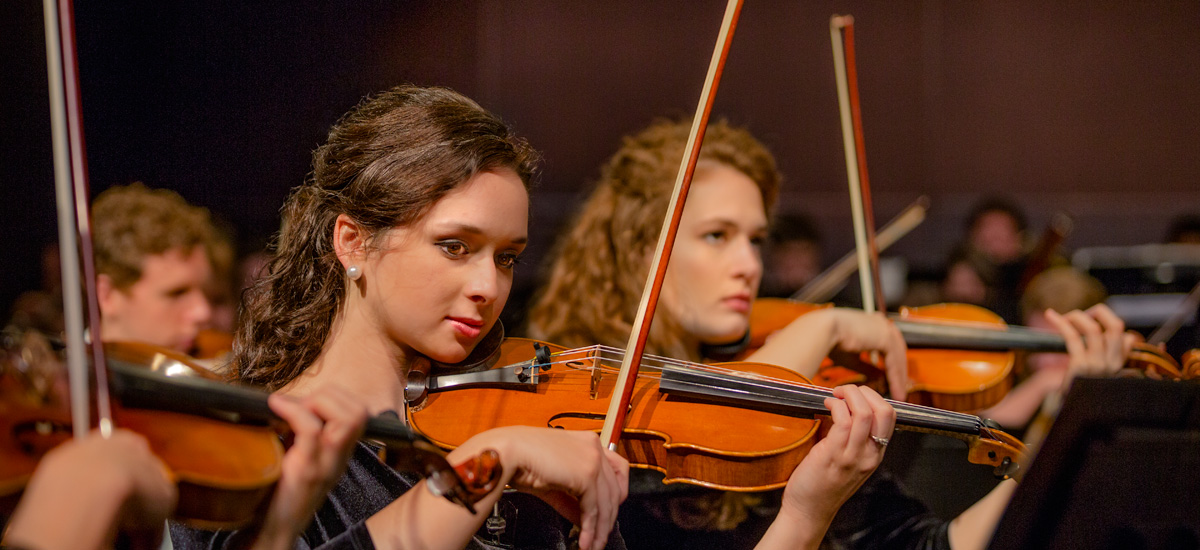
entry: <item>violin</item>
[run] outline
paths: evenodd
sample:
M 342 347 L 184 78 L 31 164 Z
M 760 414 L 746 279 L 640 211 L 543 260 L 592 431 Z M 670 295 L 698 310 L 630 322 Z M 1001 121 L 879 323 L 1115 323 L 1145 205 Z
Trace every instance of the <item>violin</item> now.
M 999 402 L 1011 387 L 1015 355 L 1012 350 L 1055 352 L 1066 352 L 1065 340 L 1056 333 L 1006 325 L 999 316 L 982 307 L 966 304 L 937 304 L 928 306 L 901 309 L 894 321 L 910 349 L 908 353 L 909 377 L 913 383 L 907 401 L 957 411 L 982 410 Z M 746 355 L 761 347 L 769 336 L 803 314 L 826 307 L 780 299 L 764 298 L 755 301 L 750 312 L 750 337 Z M 1154 378 L 1179 379 L 1184 378 L 1184 371 L 1175 360 L 1158 347 L 1143 343 L 1136 343 L 1125 366 Z M 824 386 L 855 381 L 849 377 L 865 375 L 872 383 L 881 384 L 884 380 L 881 369 L 861 356 L 853 364 L 852 370 L 823 369 L 817 380 Z
M 819 416 L 829 414 L 823 403 L 832 393 L 789 369 L 760 363 L 701 364 L 646 355 L 639 372 L 616 450 L 634 466 L 664 472 L 666 483 L 684 483 L 731 491 L 760 491 L 783 487 L 794 469 L 821 436 Z M 602 346 L 568 349 L 533 340 L 509 337 L 495 352 L 489 368 L 447 373 L 410 371 L 406 413 L 410 426 L 437 445 L 450 450 L 477 433 L 496 427 L 516 425 L 600 431 L 610 397 L 618 387 L 617 376 L 624 350 Z M 942 434 L 968 442 L 970 462 L 993 466 L 1000 477 L 1012 477 L 1026 449 L 1020 441 L 970 415 L 906 403 L 890 402 L 897 412 L 897 428 Z
M 233 349 L 234 337 L 231 333 L 213 329 L 205 329 L 198 332 L 193 349 L 189 354 L 192 358 L 202 360 L 219 360 L 227 358 Z
M 145 437 L 154 453 L 168 466 L 177 483 L 179 498 L 176 519 L 204 529 L 233 529 L 253 520 L 279 480 L 284 451 L 280 436 L 286 434 L 287 425 L 267 407 L 267 393 L 223 383 L 216 375 L 194 364 L 187 356 L 145 344 L 110 343 L 106 346 L 111 387 L 120 405 L 114 408 L 114 422 Z M 0 499 L 12 505 L 44 453 L 71 438 L 72 424 L 61 366 L 47 339 L 32 333 L 20 336 L 8 334 L 0 360 Z M 495 487 L 501 472 L 498 455 L 491 450 L 454 467 L 447 463 L 441 450 L 395 420 L 379 417 L 368 419 L 364 437 L 385 444 L 380 459 L 393 468 L 421 473 L 435 492 L 469 509 Z
M 1183 355 L 1183 371 L 1185 379 L 1192 379 L 1200 377 L 1200 349 L 1191 349 Z

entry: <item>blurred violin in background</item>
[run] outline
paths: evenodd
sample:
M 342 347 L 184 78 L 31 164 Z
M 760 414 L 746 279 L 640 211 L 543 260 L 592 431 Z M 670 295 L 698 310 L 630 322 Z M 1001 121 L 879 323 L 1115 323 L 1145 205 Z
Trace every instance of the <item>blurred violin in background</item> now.
M 1014 350 L 1033 352 L 1066 352 L 1065 340 L 1056 333 L 1005 324 L 999 316 L 981 307 L 967 304 L 936 304 L 928 306 L 901 309 L 893 320 L 908 345 L 908 373 L 912 384 L 907 401 L 958 411 L 971 411 L 984 409 L 998 402 L 1012 386 L 1012 373 L 1016 358 Z M 749 345 L 743 353 L 747 355 L 762 346 L 770 335 L 786 326 L 801 315 L 830 305 L 817 305 L 772 298 L 755 300 L 751 309 Z M 864 382 L 877 387 L 885 382 L 882 369 L 865 354 L 842 354 L 837 362 L 830 360 L 815 381 L 823 385 Z M 1136 344 L 1127 361 L 1126 368 L 1141 372 L 1152 378 L 1175 379 L 1185 378 L 1185 370 L 1159 347 L 1140 342 Z

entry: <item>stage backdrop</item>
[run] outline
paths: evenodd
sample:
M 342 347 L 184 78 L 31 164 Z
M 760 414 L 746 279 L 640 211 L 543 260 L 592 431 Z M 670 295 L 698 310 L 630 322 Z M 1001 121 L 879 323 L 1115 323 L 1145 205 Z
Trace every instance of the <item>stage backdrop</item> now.
M 546 154 L 545 171 L 533 198 L 532 257 L 535 263 L 620 137 L 659 116 L 690 116 L 696 103 L 724 5 L 714 0 L 635 2 L 470 1 L 168 2 L 145 0 L 77 0 L 78 34 L 92 192 L 135 180 L 177 189 L 191 201 L 210 207 L 236 230 L 245 247 L 259 245 L 277 224 L 277 212 L 289 188 L 303 180 L 311 152 L 337 118 L 365 94 L 404 82 L 454 87 L 502 115 Z M 867 155 L 879 218 L 886 219 L 923 193 L 932 199 L 931 219 L 893 249 L 919 267 L 936 267 L 961 235 L 962 218 L 973 201 L 991 193 L 1011 196 L 1028 210 L 1036 232 L 1058 208 L 1078 217 L 1071 246 L 1159 241 L 1171 216 L 1200 210 L 1200 93 L 1200 2 L 1161 0 L 1138 2 L 746 1 L 714 113 L 748 127 L 774 150 L 787 179 L 780 210 L 810 213 L 823 225 L 828 260 L 852 247 L 828 28 L 831 13 L 855 15 Z M 16 292 L 37 285 L 37 250 L 54 232 L 41 6 L 32 0 L 9 0 L 1 6 L 3 62 L 0 202 L 4 203 L 0 304 L 5 310 Z M 530 285 L 535 268 L 525 267 L 518 284 Z

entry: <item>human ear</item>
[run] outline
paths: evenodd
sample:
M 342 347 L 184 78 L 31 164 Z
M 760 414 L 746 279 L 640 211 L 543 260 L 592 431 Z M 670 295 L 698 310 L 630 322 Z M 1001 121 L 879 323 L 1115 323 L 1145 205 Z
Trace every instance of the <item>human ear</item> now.
M 96 284 L 97 302 L 103 315 L 107 313 L 111 315 L 116 306 L 117 294 L 119 292 L 112 280 L 111 277 L 105 274 L 98 274 Z
M 333 246 L 336 255 L 344 270 L 353 265 L 360 266 L 365 259 L 367 233 L 359 224 L 344 214 L 340 214 L 335 221 L 333 240 Z

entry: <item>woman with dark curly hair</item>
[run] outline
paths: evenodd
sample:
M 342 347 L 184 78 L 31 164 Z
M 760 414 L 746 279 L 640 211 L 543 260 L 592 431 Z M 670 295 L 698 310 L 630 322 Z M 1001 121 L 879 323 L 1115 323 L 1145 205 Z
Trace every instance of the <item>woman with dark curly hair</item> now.
M 372 416 L 402 411 L 406 375 L 418 362 L 462 362 L 494 325 L 511 288 L 514 264 L 527 242 L 528 187 L 539 155 L 495 116 L 468 99 L 447 89 L 401 86 L 367 99 L 343 117 L 314 154 L 312 177 L 291 193 L 283 209 L 284 223 L 265 275 L 248 291 L 230 370 L 233 379 L 297 398 L 339 386 Z M 424 480 L 383 467 L 372 444 L 360 442 L 352 450 L 347 471 L 307 515 L 294 517 L 303 548 L 491 548 L 510 543 L 520 547 L 565 549 L 571 544 L 571 524 L 553 512 L 557 510 L 577 524 L 580 548 L 623 548 L 620 536 L 609 537 L 618 506 L 626 494 L 627 462 L 601 446 L 595 433 L 511 426 L 476 435 L 447 456 L 452 464 L 490 448 L 498 451 L 503 470 L 498 487 L 475 506 L 485 513 L 472 514 L 425 489 Z M 554 509 L 532 495 L 504 496 L 521 510 L 520 521 L 506 530 L 509 543 L 481 527 L 506 487 L 559 494 Z M 171 526 L 176 548 L 240 547 L 260 535 L 256 530 L 214 533 Z

